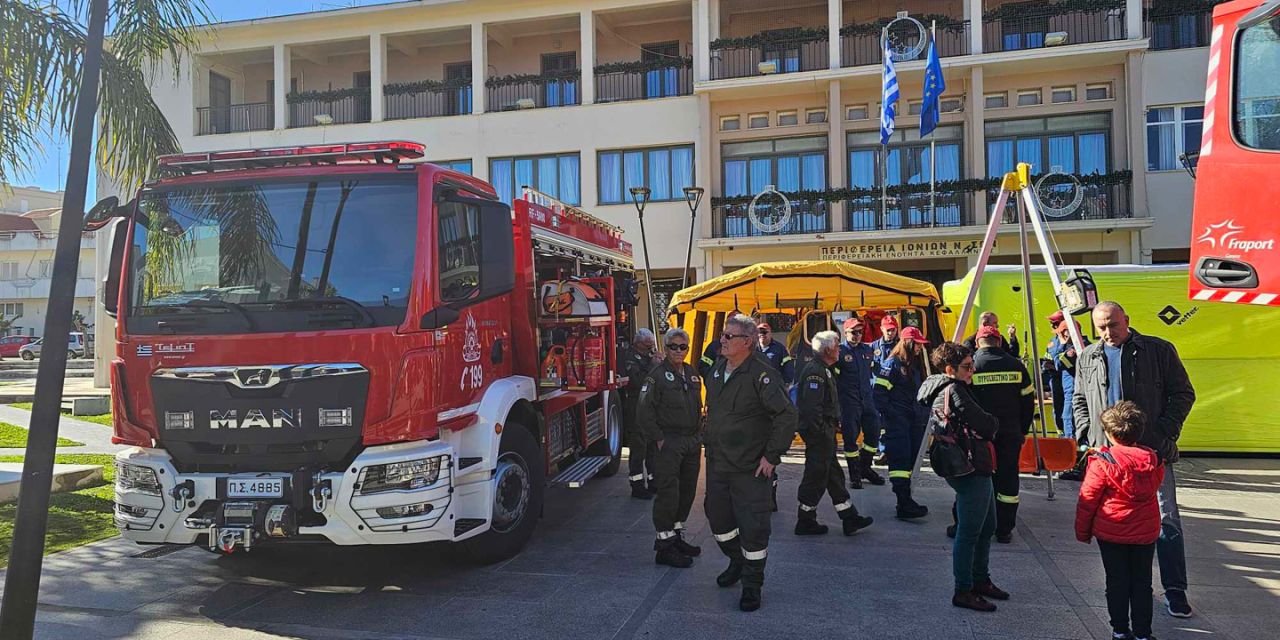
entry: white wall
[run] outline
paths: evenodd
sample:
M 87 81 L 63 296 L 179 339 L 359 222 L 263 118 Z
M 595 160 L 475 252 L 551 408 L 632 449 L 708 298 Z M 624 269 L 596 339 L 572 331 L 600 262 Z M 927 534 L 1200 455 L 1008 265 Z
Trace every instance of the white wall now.
M 1167 51 L 1147 52 L 1143 61 L 1143 99 L 1145 108 L 1172 105 L 1203 103 L 1208 57 L 1208 47 Z M 1191 225 L 1194 181 L 1183 169 L 1145 173 L 1149 212 L 1157 223 L 1143 234 L 1143 249 L 1184 248 L 1190 246 Z M 1147 167 L 1145 144 L 1141 156 L 1134 161 L 1135 169 Z

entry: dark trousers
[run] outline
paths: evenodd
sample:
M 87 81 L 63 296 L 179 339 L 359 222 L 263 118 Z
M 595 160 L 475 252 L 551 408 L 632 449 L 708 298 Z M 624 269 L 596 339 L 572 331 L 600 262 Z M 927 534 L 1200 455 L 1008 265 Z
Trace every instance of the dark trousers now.
M 851 506 L 849 493 L 844 485 L 844 476 L 835 453 L 835 435 L 833 431 L 806 429 L 798 432 L 805 444 L 805 463 L 803 475 L 797 494 L 802 517 L 816 518 L 816 508 L 824 493 L 829 494 L 833 503 L 842 517 Z
M 653 478 L 656 465 L 657 448 L 655 443 L 646 439 L 644 431 L 636 421 L 634 408 L 631 408 L 628 417 L 626 433 L 630 450 L 628 464 L 630 483 L 642 485 Z
M 975 583 L 990 581 L 989 567 L 990 545 L 995 528 L 995 508 L 991 478 L 973 473 L 963 477 L 947 478 L 947 482 L 956 492 L 955 506 L 958 520 L 956 534 L 953 544 L 953 574 L 956 591 L 971 591 Z
M 1020 434 L 1012 434 L 1001 432 L 995 436 L 994 444 L 996 451 L 996 470 L 993 478 L 996 503 L 996 514 L 997 518 L 996 533 L 1002 535 L 1010 534 L 1015 527 L 1018 507 L 1020 482 L 1019 473 L 1019 460 L 1025 437 Z
M 856 458 L 860 455 L 873 455 L 877 453 L 880 441 L 880 432 L 879 415 L 873 407 L 864 409 L 859 416 L 841 419 L 841 431 L 843 442 L 843 450 L 847 458 Z M 860 434 L 863 440 L 860 453 L 857 441 Z
M 887 459 L 890 479 L 894 486 L 910 486 L 911 474 L 917 453 L 922 442 L 925 428 L 925 423 L 914 416 L 909 420 L 885 419 L 883 441 Z
M 1152 568 L 1155 544 L 1138 545 L 1114 543 L 1098 540 L 1106 576 L 1106 596 L 1111 626 L 1116 633 L 1127 633 L 1132 631 L 1135 636 L 1144 638 L 1150 636 L 1153 611 Z
M 771 479 L 767 476 L 758 476 L 748 472 L 723 472 L 715 470 L 714 465 L 708 459 L 704 506 L 713 536 L 723 553 L 733 562 L 743 562 L 742 582 L 744 587 L 762 587 L 764 579 L 764 571 L 771 526 Z
M 654 472 L 654 485 L 656 492 L 653 507 L 653 520 L 655 529 L 659 534 L 670 533 L 682 528 L 689 515 L 695 496 L 701 464 L 701 445 L 697 436 L 689 435 L 665 434 L 662 448 L 657 451 Z

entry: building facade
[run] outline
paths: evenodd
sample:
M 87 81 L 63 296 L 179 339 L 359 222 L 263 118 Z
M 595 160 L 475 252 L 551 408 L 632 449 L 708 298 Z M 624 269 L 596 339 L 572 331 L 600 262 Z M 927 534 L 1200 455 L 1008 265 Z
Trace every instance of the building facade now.
M 1040 191 L 1052 208 L 1048 226 L 1063 262 L 1081 264 L 1172 262 L 1188 258 L 1192 182 L 1178 158 L 1198 147 L 1211 5 L 1189 15 L 1185 6 L 1138 0 L 1031 2 L 989 0 L 686 0 L 675 2 L 601 1 L 424 0 L 212 25 L 197 54 L 153 78 L 153 92 L 188 152 L 329 142 L 405 139 L 426 144 L 428 158 L 489 180 L 506 199 L 527 184 L 622 226 L 640 254 L 640 227 L 627 188 L 642 185 L 652 190 L 644 218 L 651 272 L 661 296 L 680 285 L 692 220 L 681 189 L 700 185 L 708 194 L 694 222 L 693 266 L 699 279 L 765 260 L 844 259 L 941 283 L 971 267 L 995 197 L 988 180 L 1025 161 L 1046 177 Z M 922 40 L 914 22 L 894 19 L 903 11 L 934 31 L 945 77 L 939 128 L 926 140 L 918 135 L 925 54 L 907 55 L 895 65 L 901 89 L 896 131 L 887 147 L 880 146 L 881 30 L 887 25 L 896 48 L 910 49 Z M 792 194 L 789 219 L 753 220 L 746 202 L 769 185 Z M 1004 226 L 993 261 L 1017 261 L 1016 225 Z M 932 170 L 938 189 L 927 193 Z
M 61 208 L 30 209 L 21 213 L 0 213 L 0 334 L 11 335 L 42 336 L 46 317 Z M 96 237 L 85 233 L 80 242 L 80 258 L 76 283 L 74 308 L 86 329 L 95 325 L 95 287 L 94 282 Z M 24 201 L 60 205 L 60 194 L 27 188 Z

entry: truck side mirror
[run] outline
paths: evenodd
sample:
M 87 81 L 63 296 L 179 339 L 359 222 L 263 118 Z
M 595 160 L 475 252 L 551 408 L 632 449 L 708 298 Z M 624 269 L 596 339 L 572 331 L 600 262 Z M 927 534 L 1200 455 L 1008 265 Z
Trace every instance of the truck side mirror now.
M 461 314 L 459 310 L 448 305 L 445 305 L 435 308 L 423 315 L 420 321 L 420 329 L 427 330 L 440 329 L 458 320 Z
M 84 220 L 84 229 L 90 231 L 95 231 L 105 226 L 116 216 L 119 208 L 119 199 L 115 196 L 109 196 L 96 203 L 86 214 Z
M 110 256 L 107 271 L 103 279 L 103 292 L 102 299 L 105 310 L 111 317 L 115 318 L 118 312 L 120 280 L 124 257 L 127 246 L 129 223 L 126 221 L 121 223 L 117 223 L 110 234 Z

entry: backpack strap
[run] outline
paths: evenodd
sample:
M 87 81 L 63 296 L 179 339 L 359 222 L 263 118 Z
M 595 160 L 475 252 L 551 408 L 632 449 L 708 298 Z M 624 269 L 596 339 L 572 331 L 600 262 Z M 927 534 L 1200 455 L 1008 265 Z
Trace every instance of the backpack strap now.
M 1096 454 L 1100 458 L 1111 464 L 1118 464 L 1116 460 L 1110 452 L 1100 451 Z

